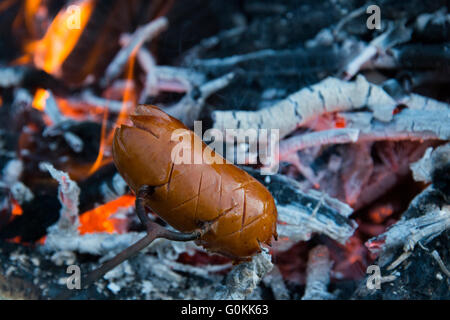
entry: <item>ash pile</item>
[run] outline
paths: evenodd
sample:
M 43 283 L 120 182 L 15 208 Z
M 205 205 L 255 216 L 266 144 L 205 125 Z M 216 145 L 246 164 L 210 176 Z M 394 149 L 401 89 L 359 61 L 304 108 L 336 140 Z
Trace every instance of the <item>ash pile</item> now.
M 228 258 L 210 254 L 191 242 L 182 243 L 159 239 L 135 257 L 120 265 L 77 297 L 84 299 L 449 299 L 450 275 L 449 229 L 450 115 L 450 17 L 447 1 L 375 1 L 376 8 L 362 1 L 218 1 L 122 1 L 7 1 L 0 6 L 0 48 L 0 299 L 53 299 L 68 280 L 67 266 L 77 265 L 84 272 L 92 270 L 146 234 L 134 212 L 134 196 L 112 163 L 111 146 L 113 129 L 124 122 L 138 103 L 156 104 L 191 128 L 195 120 L 202 120 L 204 130 L 213 128 L 225 134 L 223 144 L 235 144 L 257 160 L 258 156 L 245 141 L 227 141 L 226 129 L 279 129 L 279 167 L 274 175 L 261 175 L 261 164 L 241 166 L 265 185 L 275 198 L 278 211 L 278 242 L 249 261 L 235 266 Z M 368 21 L 379 10 L 381 19 Z M 157 222 L 165 224 L 157 215 L 151 216 Z

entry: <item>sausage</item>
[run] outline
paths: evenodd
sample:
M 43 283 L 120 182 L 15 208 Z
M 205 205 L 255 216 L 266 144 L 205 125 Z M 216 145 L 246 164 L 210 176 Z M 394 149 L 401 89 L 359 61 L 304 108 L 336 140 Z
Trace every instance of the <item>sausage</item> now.
M 253 255 L 261 251 L 261 244 L 271 245 L 272 237 L 277 237 L 276 226 L 277 212 L 273 197 L 263 185 L 247 173 L 224 159 L 207 145 L 181 122 L 154 106 L 148 105 L 139 105 L 136 109 L 136 114 L 130 116 L 134 126 L 123 125 L 115 131 L 113 146 L 113 159 L 118 170 L 133 191 L 137 194 L 141 186 L 150 186 L 154 191 L 143 199 L 145 206 L 149 207 L 171 226 L 182 232 L 191 232 L 207 226 L 209 227 L 196 242 L 209 251 L 222 254 L 236 260 L 247 260 Z M 173 159 L 172 151 L 180 142 L 172 137 L 175 130 L 183 132 L 188 137 L 187 142 L 189 157 L 193 160 L 196 153 L 208 154 L 223 161 L 216 163 L 203 161 L 199 164 L 178 162 Z M 194 144 L 198 142 L 201 148 L 195 149 Z

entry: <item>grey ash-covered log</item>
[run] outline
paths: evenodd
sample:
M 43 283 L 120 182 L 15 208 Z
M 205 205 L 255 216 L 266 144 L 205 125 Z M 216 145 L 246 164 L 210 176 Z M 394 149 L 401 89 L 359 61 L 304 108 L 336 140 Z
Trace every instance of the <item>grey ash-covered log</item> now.
M 449 145 L 447 144 L 434 149 L 428 149 L 423 158 L 412 165 L 414 177 L 417 181 L 432 182 L 429 186 L 413 200 L 401 219 L 384 233 L 368 241 L 369 249 L 379 254 L 379 259 L 374 262 L 382 268 L 382 273 L 395 275 L 393 281 L 389 284 L 382 285 L 378 290 L 369 290 L 363 282 L 354 297 L 368 299 L 376 298 L 391 299 L 448 299 L 450 275 L 448 267 L 449 255 L 448 242 L 449 244 L 450 226 L 449 179 L 448 172 L 450 161 Z

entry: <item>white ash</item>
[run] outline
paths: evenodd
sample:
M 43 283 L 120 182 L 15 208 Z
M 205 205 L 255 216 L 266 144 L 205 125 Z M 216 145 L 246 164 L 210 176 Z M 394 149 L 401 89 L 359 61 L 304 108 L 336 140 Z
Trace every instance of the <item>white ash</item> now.
M 105 87 L 115 78 L 122 72 L 123 68 L 131 55 L 137 50 L 146 42 L 151 40 L 166 29 L 168 26 L 168 21 L 166 17 L 160 17 L 145 25 L 137 28 L 135 32 L 132 34 L 130 39 L 127 45 L 123 47 L 116 55 L 113 60 L 108 66 L 106 70 L 103 78 L 101 79 L 100 84 Z
M 158 79 L 158 81 L 176 81 L 181 83 L 186 89 L 187 92 L 191 90 L 195 87 L 198 87 L 205 83 L 207 79 L 204 74 L 190 69 L 178 67 L 168 66 L 156 66 L 155 69 Z
M 356 222 L 348 218 L 353 211 L 350 206 L 321 192 L 313 190 L 303 191 L 299 182 L 286 176 L 278 174 L 270 176 L 269 183 L 258 171 L 246 168 L 249 173 L 263 183 L 274 196 L 278 213 L 278 222 L 277 229 L 279 236 L 279 240 L 273 244 L 277 250 L 287 250 L 294 244 L 302 240 L 309 240 L 313 233 L 324 234 L 341 243 L 344 244 L 354 232 L 357 226 Z M 290 238 L 287 240 L 282 239 L 285 237 Z
M 140 239 L 145 236 L 145 233 L 141 233 L 131 232 L 124 234 L 96 233 L 80 235 L 76 234 L 58 233 L 48 233 L 43 249 L 46 251 L 72 251 L 82 253 L 86 253 L 103 256 L 113 251 L 117 252 L 126 248 Z
M 145 47 L 141 46 L 137 51 L 137 59 L 140 65 L 145 72 L 146 76 L 145 75 L 144 85 L 139 99 L 139 103 L 145 103 L 147 96 L 156 96 L 159 91 L 157 86 L 158 82 L 156 71 L 156 61 L 151 52 Z M 122 46 L 127 46 L 131 39 L 131 34 L 122 34 L 119 41 Z
M 440 210 L 433 211 L 421 217 L 404 221 L 400 225 L 396 224 L 388 231 L 390 232 L 386 237 L 385 245 L 389 247 L 397 244 L 400 242 L 404 244 L 404 251 L 412 251 L 418 242 L 424 240 L 426 242 L 430 241 L 447 229 L 450 228 L 450 206 L 445 206 Z M 403 235 L 401 239 L 398 238 L 401 233 Z M 406 228 L 408 229 L 405 235 Z
M 66 120 L 65 116 L 61 113 L 60 109 L 54 97 L 52 92 L 49 90 L 47 90 L 48 96 L 45 102 L 45 107 L 44 112 L 48 115 L 52 122 L 52 125 L 56 125 Z
M 116 294 L 120 292 L 121 288 L 120 286 L 113 282 L 110 282 L 107 286 L 107 287 L 112 293 Z
M 259 50 L 261 51 L 252 52 L 240 55 L 235 55 L 223 58 L 199 59 L 197 59 L 192 63 L 194 67 L 202 68 L 215 67 L 220 67 L 222 68 L 235 66 L 240 63 L 257 59 L 274 57 L 280 54 L 280 52 L 275 50 L 269 49 Z
M 120 251 L 125 249 L 145 236 L 146 232 L 130 232 L 123 234 L 95 233 L 82 234 L 84 235 L 55 233 L 48 235 L 43 248 L 46 251 L 70 251 L 102 256 L 108 255 L 111 257 Z M 193 242 L 180 242 L 170 241 L 166 239 L 157 239 L 141 252 L 155 252 L 159 257 L 171 260 L 176 260 L 181 253 L 194 251 L 200 248 Z
M 145 294 L 147 299 L 149 293 L 155 290 L 155 289 L 151 281 L 145 280 L 141 282 L 141 292 Z
M 239 36 L 247 30 L 246 26 L 240 26 L 227 30 L 223 31 L 218 34 L 208 38 L 201 40 L 200 43 L 188 50 L 184 57 L 183 65 L 192 66 L 198 58 L 202 53 L 211 48 L 215 46 L 225 39 L 229 38 L 233 38 Z
M 427 182 L 431 182 L 432 178 L 433 171 L 441 165 L 441 164 L 450 163 L 450 143 L 440 146 L 435 149 L 429 147 L 422 158 L 416 162 L 411 164 L 411 169 L 413 174 L 414 180 L 418 181 Z
M 234 73 L 228 73 L 221 77 L 214 79 L 203 84 L 197 88 L 198 92 L 189 91 L 185 95 L 178 103 L 165 109 L 167 113 L 183 122 L 183 123 L 189 127 L 193 127 L 193 122 L 198 119 L 198 118 L 206 100 L 210 96 L 214 93 L 224 88 L 229 85 L 234 77 Z
M 13 197 L 17 202 L 21 205 L 34 199 L 34 195 L 30 189 L 23 183 L 19 181 L 18 181 L 11 186 L 10 190 Z
M 106 286 L 114 295 L 131 284 L 136 282 L 136 277 L 144 279 L 151 279 L 151 285 L 144 285 L 147 299 L 167 299 L 173 296 L 173 290 L 177 291 L 176 295 L 181 299 L 205 299 L 212 296 L 214 292 L 214 285 L 224 277 L 215 273 L 230 267 L 229 265 L 205 266 L 200 267 L 184 265 L 175 261 L 181 252 L 192 252 L 200 249 L 192 242 L 176 242 L 165 239 L 157 239 L 135 257 L 127 261 L 110 271 L 104 278 L 105 283 L 97 281 L 97 285 Z M 120 251 L 126 248 L 144 236 L 146 233 L 137 233 L 132 232 L 125 234 L 113 234 L 99 233 L 70 236 L 59 235 L 48 238 L 43 249 L 47 251 L 51 251 L 70 250 L 65 252 L 75 252 L 95 254 L 101 256 L 99 264 L 113 257 Z M 201 278 L 208 283 L 189 287 L 193 277 Z
M 47 89 L 48 95 L 45 103 L 45 107 L 44 111 L 52 121 L 52 124 L 44 129 L 43 136 L 49 136 L 62 135 L 65 140 L 70 148 L 77 153 L 81 152 L 84 146 L 83 140 L 73 133 L 68 131 L 64 130 L 73 120 L 69 119 L 62 114 L 58 105 L 51 91 Z
M 2 172 L 2 181 L 8 185 L 12 185 L 17 182 L 19 181 L 23 171 L 23 162 L 19 159 L 11 159 L 5 166 Z
M 337 223 L 337 221 L 331 216 L 323 214 L 319 207 L 315 215 L 311 214 L 315 211 L 313 207 L 308 211 L 292 205 L 278 206 L 277 207 L 279 224 L 277 226 L 277 230 L 280 238 L 289 238 L 283 241 L 279 240 L 274 246 L 279 250 L 285 251 L 297 242 L 310 240 L 313 234 L 324 234 L 337 241 L 343 244 L 348 240 L 357 228 L 356 222 L 352 220 L 347 220 L 350 222 L 343 224 Z
M 412 93 L 399 98 L 398 102 L 407 106 L 412 109 L 424 110 L 435 111 L 442 111 L 447 112 L 450 107 L 450 104 L 443 102 L 427 97 L 418 94 Z
M 449 278 L 450 278 L 450 272 L 447 268 L 442 260 L 442 259 L 439 254 L 436 250 L 433 250 L 431 253 L 431 255 L 435 260 L 438 264 L 443 273 Z
M 356 110 L 366 106 L 373 111 L 374 117 L 382 121 L 391 121 L 393 111 L 397 103 L 380 87 L 370 83 L 362 76 L 358 76 L 354 82 L 347 82 L 336 78 L 330 77 L 310 87 L 304 88 L 269 108 L 256 111 L 215 111 L 212 115 L 214 122 L 213 127 L 225 132 L 225 129 L 244 129 L 255 128 L 280 129 L 280 139 L 292 132 L 298 127 L 304 125 L 310 120 L 322 114 L 331 112 Z
M 107 288 L 111 290 L 116 295 L 121 289 L 130 285 L 134 282 L 135 278 L 135 272 L 129 262 L 130 261 L 125 261 L 119 265 L 105 274 L 103 278 L 107 280 L 108 282 Z
M 347 35 L 344 31 L 343 33 L 342 30 L 346 24 L 347 24 L 352 20 L 362 15 L 367 12 L 367 8 L 364 4 L 363 6 L 356 9 L 350 12 L 343 17 L 336 25 L 333 29 L 332 33 L 334 38 L 340 39 L 340 35 L 342 34 L 346 36 Z M 343 13 L 347 13 L 346 9 Z
M 286 96 L 286 91 L 285 89 L 275 88 L 267 88 L 269 89 L 265 89 L 261 95 L 261 99 L 263 100 L 267 100 L 272 101 L 278 99 L 280 99 Z
M 307 274 L 305 292 L 301 300 L 327 300 L 334 299 L 334 295 L 326 291 L 330 281 L 330 274 L 333 263 L 330 259 L 329 249 L 323 245 L 318 245 L 312 249 L 309 253 L 307 268 Z
M 352 143 L 358 141 L 371 141 L 392 140 L 396 141 L 405 140 L 446 140 L 450 138 L 450 129 L 447 123 L 450 119 L 450 109 L 447 107 L 438 112 L 437 109 L 408 109 L 394 116 L 392 120 L 388 123 L 374 119 L 373 114 L 369 112 L 343 112 L 338 115 L 346 120 L 346 128 L 342 129 L 332 129 L 296 135 L 280 142 L 280 161 L 284 160 L 291 162 L 290 154 L 310 147 L 327 144 L 339 144 Z
M 64 138 L 67 143 L 71 149 L 77 153 L 80 153 L 83 149 L 84 145 L 83 140 L 73 133 L 71 132 L 65 132 L 63 135 Z
M 390 268 L 393 269 L 409 256 L 414 249 L 417 243 L 425 244 L 441 234 L 441 233 L 450 228 L 450 206 L 446 205 L 441 208 L 437 206 L 422 216 L 416 218 L 406 219 L 403 218 L 393 225 L 384 233 L 376 237 L 369 240 L 367 244 L 369 248 L 373 253 L 382 250 L 382 254 L 380 257 L 380 264 L 385 265 L 392 261 L 395 249 L 399 247 L 403 247 L 403 254 L 392 263 Z M 415 205 L 420 200 L 416 197 L 410 207 Z M 381 242 L 381 247 L 376 243 Z M 430 191 L 431 187 L 425 190 Z
M 448 13 L 447 12 L 447 8 L 444 7 L 433 13 L 426 13 L 420 14 L 416 19 L 414 28 L 419 31 L 424 31 L 424 30 L 429 24 L 438 25 L 450 24 L 450 14 Z
M 124 107 L 127 108 L 131 106 L 131 102 L 106 99 L 105 98 L 96 96 L 91 90 L 85 90 L 81 92 L 80 97 L 75 97 L 68 99 L 74 102 L 74 107 L 79 103 L 86 103 L 93 106 L 103 108 L 107 108 L 109 112 L 115 113 L 119 113 Z
M 146 73 L 144 84 L 141 94 L 139 98 L 139 103 L 145 103 L 147 96 L 152 96 L 150 97 L 156 96 L 159 92 L 157 85 L 158 83 L 158 78 L 156 72 L 155 73 L 156 67 L 156 61 L 150 51 L 144 48 L 140 48 L 137 55 L 138 60 L 140 64 L 144 69 Z
M 30 189 L 22 182 L 20 180 L 23 170 L 23 162 L 19 159 L 11 159 L 5 166 L 2 172 L 2 178 L 0 181 L 0 186 L 4 186 L 10 189 L 13 198 L 21 205 L 26 202 L 31 201 L 34 197 L 34 195 Z
M 345 79 L 348 80 L 358 73 L 363 67 L 366 64 L 371 60 L 380 52 L 384 52 L 389 49 L 399 44 L 407 42 L 411 39 L 412 32 L 412 28 L 406 28 L 403 22 L 398 25 L 391 24 L 386 32 L 383 33 L 379 36 L 374 39 L 360 52 L 350 61 L 345 69 Z
M 33 97 L 30 92 L 26 89 L 22 88 L 16 88 L 14 91 L 14 99 L 12 103 L 12 108 L 18 112 L 22 110 L 31 106 L 33 101 Z
M 258 286 L 245 298 L 248 300 L 261 300 L 263 299 L 262 294 L 262 290 L 260 286 Z
M 201 277 L 208 279 L 211 279 L 211 277 L 214 273 L 226 270 L 232 267 L 232 263 L 228 263 L 220 265 L 210 265 L 194 266 L 177 262 L 173 260 L 166 259 L 161 262 L 166 265 L 175 271 L 179 272 L 188 273 L 196 276 Z
M 155 287 L 166 288 L 164 291 L 166 291 L 172 288 L 176 288 L 180 287 L 185 280 L 183 276 L 175 272 L 169 267 L 161 262 L 161 259 L 155 257 L 150 255 L 140 255 L 140 257 L 130 262 L 135 266 L 136 271 L 143 278 L 152 279 L 152 283 Z M 163 284 L 164 285 L 158 284 L 158 282 Z
M 324 46 L 328 46 L 332 45 L 335 39 L 333 33 L 329 28 L 325 28 L 318 32 L 314 38 L 310 39 L 305 42 L 305 47 L 308 48 L 312 48 Z
M 340 129 L 333 129 L 320 131 L 298 135 L 291 137 L 280 142 L 279 149 L 280 157 L 282 161 L 283 156 L 298 151 L 315 146 L 331 144 L 336 144 L 356 142 L 358 139 L 359 133 L 359 129 L 345 128 Z
M 194 255 L 197 250 L 203 251 L 203 249 L 195 244 L 196 243 L 192 241 L 184 242 L 172 241 L 165 239 L 159 238 L 154 241 L 145 249 L 149 252 L 155 252 L 159 258 L 171 260 L 176 260 L 181 253 L 186 253 L 190 255 Z
M 55 265 L 60 266 L 67 265 L 71 265 L 75 263 L 76 259 L 74 252 L 70 251 L 57 251 L 51 255 L 51 260 Z
M 3 66 L 1 67 L 0 68 L 0 87 L 5 88 L 19 86 L 25 77 L 27 71 L 25 67 L 16 66 L 10 67 Z
M 347 204 L 335 198 L 331 197 L 327 194 L 323 192 L 316 190 L 312 189 L 307 191 L 308 194 L 317 198 L 320 198 L 322 203 L 337 211 L 340 215 L 347 218 L 353 213 L 353 209 Z
M 116 173 L 113 177 L 111 186 L 106 182 L 102 183 L 100 187 L 101 193 L 102 193 L 104 202 L 109 202 L 125 194 L 127 190 L 127 184 L 120 174 Z
M 370 112 L 345 112 L 339 113 L 339 116 L 345 119 L 347 128 L 357 129 L 360 130 L 358 141 L 403 140 L 426 140 L 430 139 L 441 140 L 448 140 L 450 137 L 450 128 L 447 124 L 450 119 L 450 109 L 442 111 L 406 109 L 392 117 L 394 118 L 389 122 L 377 121 Z
M 68 174 L 62 171 L 56 169 L 49 163 L 41 162 L 39 166 L 42 171 L 47 170 L 53 178 L 58 181 L 59 185 L 58 192 L 58 198 L 62 206 L 60 212 L 60 217 L 57 223 L 49 228 L 48 233 L 48 238 L 50 238 L 53 233 L 60 233 L 76 235 L 78 233 L 77 229 L 79 225 L 79 216 L 78 218 L 79 210 L 79 198 L 80 190 L 77 184 L 72 180 L 70 178 Z
M 217 291 L 213 299 L 218 300 L 242 300 L 249 296 L 258 285 L 261 280 L 273 267 L 271 260 L 271 256 L 265 248 L 261 253 L 253 257 L 251 261 L 242 263 L 234 267 L 228 274 L 225 279 L 225 284 L 217 286 Z
M 285 285 L 284 280 L 281 273 L 279 269 L 275 264 L 273 268 L 270 272 L 269 271 L 263 279 L 263 282 L 266 286 L 271 288 L 273 294 L 275 299 L 278 300 L 288 300 L 290 297 L 289 292 Z
M 430 182 L 431 182 L 431 174 L 433 169 L 432 166 L 431 159 L 431 155 L 433 151 L 433 148 L 429 147 L 425 152 L 422 158 L 416 162 L 412 163 L 410 166 L 415 181 Z
M 17 250 L 11 253 L 9 258 L 10 258 L 11 261 L 17 261 L 21 263 L 19 264 L 27 265 L 28 263 L 29 256 L 20 252 Z

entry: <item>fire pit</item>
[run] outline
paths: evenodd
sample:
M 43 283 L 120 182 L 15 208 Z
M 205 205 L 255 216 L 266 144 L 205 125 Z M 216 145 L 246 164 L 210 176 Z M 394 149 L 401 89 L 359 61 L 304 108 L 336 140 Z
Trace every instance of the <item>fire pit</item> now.
M 0 4 L 0 197 L 0 299 L 57 299 L 62 290 L 70 289 L 76 299 L 450 299 L 450 183 L 450 77 L 450 16 L 445 1 L 410 1 L 406 7 L 392 0 L 369 4 L 362 1 L 297 1 L 293 0 L 203 1 L 3 0 Z M 86 289 L 80 289 L 80 275 L 89 273 L 143 237 L 146 231 L 135 212 L 136 197 L 116 168 L 111 151 L 116 127 L 131 124 L 129 117 L 140 103 L 155 105 L 185 124 L 219 153 L 257 179 L 273 196 L 277 209 L 278 239 L 247 261 L 236 264 L 231 258 L 207 251 L 193 241 L 178 242 L 160 238 L 110 271 Z M 172 227 L 153 211 L 147 217 L 171 231 Z M 263 145 L 248 136 L 255 129 L 258 139 L 269 133 Z

